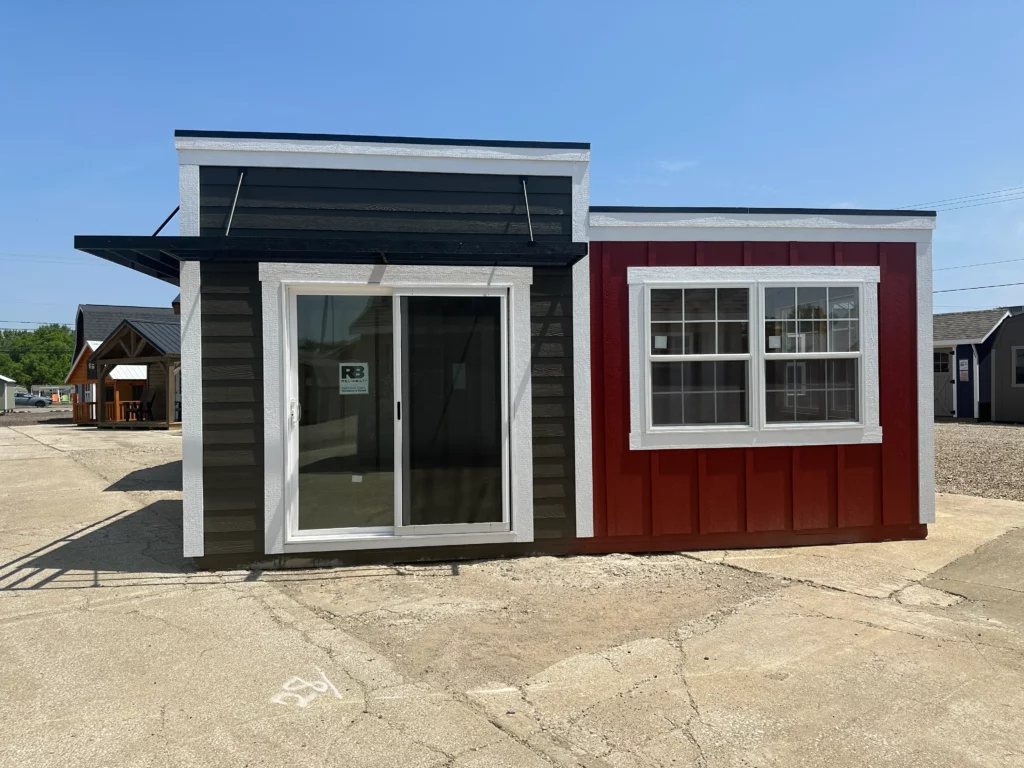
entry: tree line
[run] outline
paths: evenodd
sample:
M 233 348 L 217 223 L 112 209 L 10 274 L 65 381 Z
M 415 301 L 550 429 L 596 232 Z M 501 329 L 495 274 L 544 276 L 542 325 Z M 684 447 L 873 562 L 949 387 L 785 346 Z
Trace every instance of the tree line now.
M 59 324 L 47 324 L 32 330 L 0 330 L 0 374 L 12 379 L 29 391 L 33 385 L 52 385 L 63 384 L 71 365 L 74 346 L 74 333 L 70 327 Z

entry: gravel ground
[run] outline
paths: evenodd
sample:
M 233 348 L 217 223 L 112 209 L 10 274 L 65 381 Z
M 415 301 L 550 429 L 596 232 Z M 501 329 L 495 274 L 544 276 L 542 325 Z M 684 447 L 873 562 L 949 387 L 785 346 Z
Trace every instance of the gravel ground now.
M 1024 501 L 1024 426 L 960 423 L 940 423 L 935 426 L 936 460 L 936 491 L 941 492 L 1010 500 Z
M 34 408 L 25 412 L 17 411 L 0 415 L 0 427 L 7 426 L 21 426 L 41 424 L 72 424 L 72 413 L 69 409 L 54 407 L 48 408 Z

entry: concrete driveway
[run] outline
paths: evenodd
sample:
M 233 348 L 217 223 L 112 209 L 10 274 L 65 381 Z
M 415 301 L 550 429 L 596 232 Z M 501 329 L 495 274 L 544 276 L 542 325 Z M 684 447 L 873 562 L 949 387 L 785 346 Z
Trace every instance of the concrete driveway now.
M 1024 503 L 940 495 L 938 519 L 927 541 L 685 555 L 545 558 L 403 567 L 367 567 L 311 571 L 195 573 L 181 557 L 180 439 L 175 433 L 102 432 L 48 425 L 0 428 L 0 765 L 45 766 L 488 766 L 996 766 L 1024 765 L 1024 530 Z

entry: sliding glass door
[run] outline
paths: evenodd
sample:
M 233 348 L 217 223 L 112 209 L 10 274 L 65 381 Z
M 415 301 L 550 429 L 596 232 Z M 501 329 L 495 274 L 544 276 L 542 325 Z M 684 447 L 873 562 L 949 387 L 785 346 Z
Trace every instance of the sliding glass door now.
M 507 311 L 505 293 L 412 290 L 370 295 L 363 293 L 295 293 L 291 361 L 293 389 L 291 443 L 297 466 L 290 507 L 290 532 L 297 537 L 391 536 L 509 530 Z

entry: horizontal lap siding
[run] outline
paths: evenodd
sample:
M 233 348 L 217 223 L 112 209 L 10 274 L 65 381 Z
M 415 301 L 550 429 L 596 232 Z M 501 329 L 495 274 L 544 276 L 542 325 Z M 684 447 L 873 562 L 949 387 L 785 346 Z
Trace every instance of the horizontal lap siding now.
M 200 171 L 201 235 L 223 235 L 237 191 L 238 197 L 231 229 L 232 236 L 256 236 L 260 235 L 381 239 L 530 240 L 530 222 L 536 240 L 571 242 L 571 177 L 526 177 L 530 216 L 528 224 L 521 178 L 517 175 L 453 174 L 317 169 L 247 168 L 240 189 L 237 185 L 241 168 L 203 166 Z
M 732 539 L 755 547 L 768 536 L 915 525 L 917 521 L 916 250 L 914 244 L 701 242 L 601 243 L 591 243 L 591 288 L 594 496 L 595 537 L 610 540 L 592 545 L 612 551 L 623 546 L 622 537 L 647 537 L 749 535 L 749 539 Z M 628 300 L 626 271 L 629 266 L 729 266 L 871 265 L 881 267 L 879 294 L 881 422 L 884 442 L 872 445 L 642 451 L 629 450 Z
M 261 289 L 257 265 L 202 263 L 201 268 L 201 300 L 204 472 L 204 534 L 206 555 L 263 555 L 263 406 Z
M 536 539 L 559 538 L 567 539 L 575 536 L 575 505 L 574 392 L 572 334 L 572 272 L 570 268 L 535 268 L 531 291 L 531 341 L 533 433 L 534 530 Z

